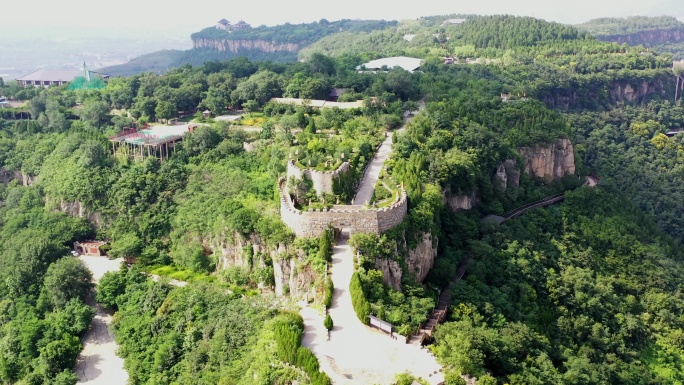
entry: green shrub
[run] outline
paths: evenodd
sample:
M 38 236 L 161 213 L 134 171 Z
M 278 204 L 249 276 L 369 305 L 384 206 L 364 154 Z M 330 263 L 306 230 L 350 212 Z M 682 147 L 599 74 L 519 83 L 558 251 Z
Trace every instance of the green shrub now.
M 350 284 L 350 292 L 352 299 L 352 304 L 359 320 L 364 324 L 368 324 L 369 322 L 368 316 L 370 315 L 370 305 L 365 295 L 358 272 L 355 272 L 352 276 Z
M 334 284 L 330 278 L 328 277 L 326 280 L 325 287 L 325 291 L 324 304 L 326 308 L 330 308 L 332 304 L 332 300 L 334 292 Z
M 325 328 L 329 331 L 332 330 L 333 326 L 333 321 L 330 315 L 329 314 L 325 316 L 324 323 Z
M 322 260 L 329 262 L 332 262 L 333 248 L 333 236 L 334 230 L 329 226 L 323 233 L 320 238 L 319 241 L 318 257 Z

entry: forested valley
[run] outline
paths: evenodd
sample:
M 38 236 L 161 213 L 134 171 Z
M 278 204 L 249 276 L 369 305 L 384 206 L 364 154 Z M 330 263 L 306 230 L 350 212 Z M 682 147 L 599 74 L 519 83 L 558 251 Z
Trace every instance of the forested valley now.
M 318 238 L 300 238 L 281 220 L 281 186 L 299 211 L 321 212 L 352 201 L 358 183 L 379 145 L 389 136 L 394 145 L 368 207 L 385 208 L 405 189 L 409 212 L 398 226 L 382 234 L 353 234 L 350 242 L 357 254 L 350 292 L 358 317 L 366 323 L 370 314 L 392 324 L 398 334 L 410 336 L 425 324 L 445 287 L 453 293 L 445 322 L 438 326 L 427 347 L 442 365 L 446 384 L 684 384 L 684 267 L 683 141 L 684 107 L 676 96 L 672 57 L 651 48 L 604 42 L 573 27 L 525 17 L 468 15 L 458 24 L 448 24 L 451 15 L 327 34 L 301 53 L 300 63 L 253 62 L 243 58 L 181 66 L 161 75 L 149 73 L 109 79 L 104 89 L 70 91 L 63 87 L 24 89 L 12 81 L 0 82 L 0 95 L 29 101 L 24 107 L 0 109 L 0 384 L 76 384 L 74 364 L 94 312 L 86 303 L 89 295 L 114 314 L 113 332 L 131 384 L 330 384 L 317 356 L 301 343 L 305 327 L 296 302 L 307 301 L 325 311 L 332 300 L 329 275 L 334 239 L 332 228 Z M 172 121 L 194 125 L 167 157 L 146 156 L 112 144 L 109 139 L 132 127 L 152 127 Z M 119 272 L 107 273 L 95 288 L 89 270 L 68 252 L 74 241 L 107 240 L 103 252 L 128 261 Z M 294 166 L 326 173 L 346 163 L 350 169 L 325 193 L 317 193 L 306 179 L 286 178 L 290 160 Z M 424 58 L 419 72 L 393 68 L 374 73 L 355 70 L 366 60 L 385 55 L 406 55 Z M 482 220 L 488 216 L 503 217 L 517 207 L 563 193 L 564 201 L 500 223 Z M 328 98 L 332 89 L 341 90 L 338 102 L 361 101 L 358 108 L 317 108 L 312 101 Z M 416 269 L 415 251 L 425 244 L 435 251 L 428 270 Z M 396 384 L 410 384 L 414 376 L 398 373 Z M 299 105 L 272 101 L 280 97 L 303 99 Z M 386 265 L 402 271 L 399 280 L 388 276 Z M 588 176 L 600 179 L 598 186 L 584 186 Z M 215 119 L 224 114 L 243 117 L 233 121 Z M 563 164 L 547 165 L 561 151 Z M 170 279 L 188 282 L 186 287 L 171 286 Z

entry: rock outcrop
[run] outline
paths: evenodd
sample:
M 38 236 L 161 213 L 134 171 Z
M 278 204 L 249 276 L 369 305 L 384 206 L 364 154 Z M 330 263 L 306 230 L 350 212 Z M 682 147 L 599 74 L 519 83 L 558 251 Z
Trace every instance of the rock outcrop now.
M 401 284 L 403 272 L 399 262 L 389 259 L 384 259 L 376 258 L 375 263 L 376 268 L 382 272 L 383 276 L 383 283 L 388 286 L 396 290 L 401 292 L 402 290 Z
M 226 51 L 236 53 L 242 50 L 256 50 L 264 52 L 275 52 L 279 51 L 298 52 L 301 48 L 298 44 L 290 43 L 275 43 L 263 40 L 240 40 L 218 39 L 193 39 L 193 48 L 209 48 L 217 51 L 224 52 Z
M 437 250 L 438 242 L 437 238 L 433 238 L 432 233 L 423 233 L 421 239 L 415 248 L 408 251 L 407 265 L 409 270 L 415 277 L 417 281 L 422 283 L 434 265 L 434 262 L 437 255 Z
M 615 42 L 619 44 L 627 43 L 629 45 L 640 45 L 649 46 L 661 44 L 670 44 L 684 41 L 684 28 L 678 28 L 676 29 L 641 31 L 629 34 L 611 35 L 597 36 L 598 40 L 610 42 Z
M 21 171 L 16 170 L 14 171 L 8 170 L 4 168 L 0 168 L 0 183 L 6 184 L 13 180 L 17 180 L 21 181 L 23 186 L 27 187 L 37 182 L 38 177 L 22 173 Z
M 383 283 L 398 291 L 402 292 L 402 279 L 405 274 L 404 269 L 405 267 L 417 283 L 422 283 L 434 265 L 435 260 L 437 253 L 438 240 L 429 233 L 422 233 L 418 242 L 414 248 L 409 249 L 405 238 L 399 239 L 394 252 L 396 259 L 376 258 L 374 267 L 383 273 Z M 403 259 L 403 263 L 399 263 Z
M 519 185 L 520 177 L 521 173 L 516 160 L 512 159 L 508 159 L 500 164 L 497 169 L 494 179 L 495 185 L 502 191 L 508 188 L 517 188 Z
M 540 98 L 544 103 L 553 108 L 557 108 L 566 110 L 575 108 L 600 105 L 601 104 L 611 104 L 620 102 L 633 103 L 640 103 L 645 102 L 654 97 L 665 99 L 674 98 L 674 87 L 669 86 L 675 84 L 670 81 L 671 72 L 664 71 L 660 74 L 649 79 L 629 81 L 625 80 L 616 80 L 608 85 L 596 84 L 580 84 L 572 82 L 563 88 L 554 88 L 543 90 L 544 96 Z
M 469 210 L 479 204 L 479 198 L 475 191 L 468 194 L 460 193 L 454 193 L 449 189 L 443 192 L 444 201 L 452 211 L 465 210 Z
M 46 206 L 53 210 L 62 212 L 73 217 L 84 218 L 96 228 L 100 228 L 104 222 L 101 213 L 92 210 L 87 207 L 81 201 L 74 201 L 52 200 L 48 197 L 46 197 Z
M 557 139 L 554 143 L 550 144 L 519 148 L 520 155 L 525 159 L 525 172 L 530 175 L 548 180 L 556 180 L 568 175 L 572 175 L 575 173 L 574 150 L 573 145 L 569 139 Z
M 280 244 L 270 247 L 263 242 L 260 237 L 254 234 L 247 237 L 235 232 L 210 241 L 208 247 L 218 256 L 217 265 L 217 270 L 221 271 L 234 266 L 250 269 L 259 268 L 268 268 L 266 260 L 272 261 L 275 294 L 281 296 L 288 295 L 293 298 L 299 299 L 308 298 L 315 298 L 317 292 L 313 282 L 316 282 L 317 274 L 306 261 L 306 256 L 304 252 L 289 245 Z

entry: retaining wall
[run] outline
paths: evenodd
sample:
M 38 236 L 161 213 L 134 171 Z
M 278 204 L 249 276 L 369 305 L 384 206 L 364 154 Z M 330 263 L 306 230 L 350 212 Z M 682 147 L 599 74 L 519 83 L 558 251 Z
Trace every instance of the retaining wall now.
M 295 207 L 285 187 L 285 180 L 281 179 L 279 183 L 280 205 L 280 211 L 283 222 L 299 237 L 311 238 L 320 236 L 329 225 L 339 229 L 350 228 L 352 233 L 379 233 L 388 231 L 402 222 L 407 213 L 408 207 L 406 192 L 402 190 L 395 203 L 388 207 L 378 209 L 357 205 L 337 205 L 330 209 L 302 211 Z
M 302 179 L 304 177 L 312 181 L 314 188 L 319 195 L 325 193 L 333 194 L 333 186 L 334 180 L 342 173 L 346 173 L 349 169 L 351 165 L 347 162 L 343 162 L 335 171 L 321 171 L 309 169 L 301 169 L 296 165 L 294 160 L 291 159 L 287 165 L 287 177 L 288 179 L 293 176 L 298 179 Z

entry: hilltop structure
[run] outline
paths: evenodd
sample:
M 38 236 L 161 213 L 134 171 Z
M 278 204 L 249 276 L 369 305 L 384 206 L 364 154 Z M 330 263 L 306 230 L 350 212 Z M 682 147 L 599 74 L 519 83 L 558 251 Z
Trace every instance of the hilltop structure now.
M 172 152 L 175 152 L 176 144 L 183 140 L 183 136 L 187 133 L 192 131 L 198 126 L 196 124 L 165 126 L 161 125 L 151 126 L 146 126 L 142 128 L 133 127 L 124 129 L 124 130 L 108 138 L 112 145 L 112 149 L 114 153 L 120 152 L 125 154 L 134 159 L 142 159 L 148 156 L 153 156 L 162 161 L 169 158 Z
M 247 23 L 243 20 L 241 20 L 237 23 L 233 25 L 229 21 L 225 19 L 221 19 L 215 24 L 215 28 L 218 29 L 230 32 L 241 30 L 247 30 L 252 28 L 250 24 Z

